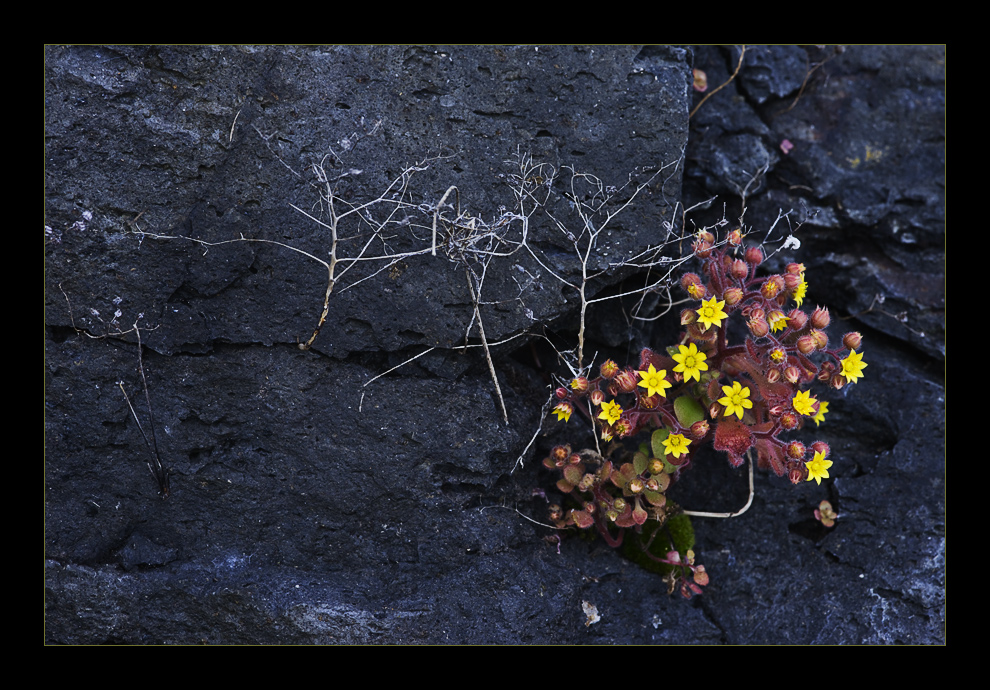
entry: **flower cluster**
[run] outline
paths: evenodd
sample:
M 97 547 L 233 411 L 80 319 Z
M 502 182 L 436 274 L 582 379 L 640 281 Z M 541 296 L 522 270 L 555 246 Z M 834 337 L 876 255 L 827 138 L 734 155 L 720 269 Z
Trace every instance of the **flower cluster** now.
M 624 529 L 641 532 L 647 520 L 665 521 L 673 513 L 664 491 L 690 466 L 693 454 L 708 442 L 738 468 L 754 450 L 758 466 L 798 483 L 828 479 L 832 462 L 828 445 L 819 441 L 809 446 L 781 438 L 813 419 L 817 427 L 825 418 L 829 404 L 812 387 L 840 389 L 865 377 L 860 333 L 846 333 L 837 347 L 830 347 L 826 330 L 831 323 L 828 310 L 819 306 L 809 313 L 801 309 L 808 288 L 803 264 L 790 263 L 782 274 L 760 277 L 756 274 L 765 257 L 760 246 L 745 247 L 742 233 L 736 230 L 718 248 L 711 232 L 700 232 L 693 248 L 702 265 L 701 275 L 687 272 L 679 283 L 696 305 L 682 311 L 680 341 L 660 352 L 644 348 L 636 365 L 623 368 L 610 359 L 600 366 L 597 378 L 579 377 L 557 391 L 556 418 L 566 421 L 576 412 L 592 421 L 605 441 L 649 435 L 629 462 L 615 464 L 596 455 L 573 454 L 568 447 L 558 447 L 543 464 L 564 474 L 557 488 L 578 499 L 578 508 L 551 516 L 559 526 L 596 527 L 609 543 L 621 543 Z M 682 591 L 687 597 L 708 580 L 702 568 L 700 580 L 692 560 L 690 568 L 682 558 Z M 743 342 L 731 343 L 726 330 L 737 318 L 747 330 Z M 650 555 L 656 561 L 672 564 L 669 552 L 665 558 Z

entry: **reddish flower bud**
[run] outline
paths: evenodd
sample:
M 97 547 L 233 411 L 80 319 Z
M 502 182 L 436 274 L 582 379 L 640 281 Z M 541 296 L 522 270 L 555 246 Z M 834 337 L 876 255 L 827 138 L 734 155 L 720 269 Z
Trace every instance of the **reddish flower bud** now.
M 651 475 L 659 475 L 664 472 L 664 468 L 665 466 L 662 460 L 658 458 L 651 458 L 647 465 L 647 469 Z
M 579 394 L 582 394 L 587 392 L 589 388 L 589 380 L 585 377 L 581 376 L 572 380 L 571 385 L 572 390 Z
M 635 477 L 628 483 L 627 487 L 630 492 L 634 494 L 638 494 L 643 492 L 645 488 L 645 482 L 639 477 Z
M 799 331 L 804 328 L 808 321 L 808 317 L 806 313 L 799 309 L 793 309 L 787 316 L 788 325 L 795 331 Z
M 572 465 L 577 465 L 581 463 L 582 459 L 580 455 L 576 453 L 572 453 L 568 458 L 568 463 Z
M 815 339 L 810 335 L 804 335 L 797 339 L 797 347 L 800 352 L 805 355 L 808 355 L 816 351 L 817 347 Z
M 769 408 L 768 413 L 773 417 L 780 417 L 787 408 L 783 404 L 779 404 L 773 406 Z
M 745 260 L 750 264 L 754 266 L 761 264 L 764 260 L 764 254 L 762 249 L 758 246 L 751 246 L 746 249 L 745 256 Z
M 723 295 L 724 300 L 726 305 L 731 306 L 740 302 L 744 295 L 743 291 L 739 288 L 731 287 L 726 289 Z
M 830 317 L 828 309 L 818 306 L 813 312 L 810 319 L 811 327 L 814 329 L 822 330 L 828 327 L 830 323 Z
M 566 389 L 562 387 L 558 387 L 555 391 L 555 395 L 557 398 L 562 400 L 568 397 L 569 393 Z
M 644 394 L 639 396 L 639 403 L 642 408 L 650 410 L 655 409 L 659 407 L 663 399 L 657 394 L 650 396 Z
M 801 276 L 790 273 L 785 273 L 783 277 L 784 279 L 784 286 L 786 290 L 793 292 L 799 287 L 802 281 Z
M 730 273 L 735 279 L 745 279 L 749 273 L 749 267 L 744 261 L 737 259 L 732 262 Z
M 709 243 L 699 239 L 692 244 L 693 251 L 697 257 L 704 259 L 709 257 L 711 253 L 712 245 Z
M 748 328 L 754 337 L 761 338 L 768 335 L 770 327 L 766 320 L 761 318 L 759 319 L 751 317 L 747 323 Z
M 682 311 L 680 317 L 680 324 L 683 326 L 687 326 L 696 322 L 697 320 L 697 311 L 692 309 L 686 309 Z
M 792 465 L 788 471 L 789 480 L 796 485 L 802 483 L 805 479 L 806 468 Z
M 631 393 L 637 390 L 639 381 L 638 374 L 633 370 L 627 368 L 619 372 L 615 377 L 614 382 L 618 390 L 623 393 Z
M 686 291 L 689 291 L 691 285 L 697 284 L 702 282 L 700 277 L 696 274 L 688 272 L 688 273 L 683 274 L 680 280 L 681 287 Z
M 731 246 L 738 247 L 742 245 L 744 236 L 741 230 L 737 228 L 733 230 L 729 233 L 727 237 L 727 241 Z
M 607 360 L 601 365 L 600 370 L 602 377 L 609 380 L 613 379 L 619 371 L 619 366 L 611 359 Z
M 768 382 L 772 384 L 778 382 L 781 377 L 781 372 L 777 369 L 771 369 L 766 372 L 766 377 Z
M 824 331 L 815 329 L 808 334 L 815 340 L 815 342 L 817 349 L 821 350 L 826 348 L 828 344 L 828 336 Z
M 820 453 L 826 458 L 830 455 L 830 448 L 828 444 L 820 441 L 817 441 L 811 444 L 811 450 L 816 453 Z
M 789 457 L 795 460 L 802 460 L 806 454 L 806 447 L 801 443 L 797 441 L 791 441 L 786 448 L 786 452 Z
M 697 233 L 697 239 L 701 240 L 710 244 L 714 244 L 715 240 L 714 235 L 710 232 L 706 230 L 702 230 Z
M 784 378 L 789 382 L 793 384 L 797 384 L 801 379 L 801 370 L 796 366 L 791 365 L 786 368 L 783 373 Z
M 551 458 L 556 466 L 560 467 L 566 462 L 571 452 L 570 446 L 555 446 L 551 452 Z
M 597 406 L 601 405 L 604 400 L 604 394 L 601 390 L 595 389 L 590 393 L 590 399 L 593 405 Z
M 718 402 L 712 402 L 709 408 L 709 417 L 713 419 L 718 419 L 722 413 L 724 409 Z
M 804 265 L 800 263 L 789 263 L 785 269 L 786 273 L 796 275 L 800 275 L 804 273 L 806 269 Z
M 792 412 L 785 412 L 781 415 L 780 420 L 781 426 L 785 429 L 790 430 L 796 428 L 800 420 L 798 415 L 797 415 Z
M 829 385 L 836 390 L 840 390 L 849 382 L 842 376 L 838 374 L 833 375 L 829 381 Z
M 710 423 L 706 420 L 701 420 L 691 425 L 689 434 L 693 440 L 700 441 L 706 437 L 710 430 Z
M 843 344 L 845 348 L 852 350 L 859 350 L 862 344 L 862 335 L 858 332 L 851 332 L 843 335 Z

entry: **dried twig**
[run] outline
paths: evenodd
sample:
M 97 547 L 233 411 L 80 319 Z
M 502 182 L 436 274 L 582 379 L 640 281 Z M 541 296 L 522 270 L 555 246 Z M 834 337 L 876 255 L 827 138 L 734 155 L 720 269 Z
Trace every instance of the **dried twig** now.
M 150 441 L 131 401 L 125 389 L 122 381 L 118 381 L 118 385 L 123 394 L 148 450 L 150 458 L 147 462 L 149 470 L 158 483 L 159 493 L 164 500 L 170 496 L 169 472 L 162 463 L 155 432 L 155 425 L 149 391 L 143 363 L 142 352 L 143 348 L 138 322 L 134 323 L 133 329 L 137 336 L 138 346 L 138 363 L 147 406 L 149 415 L 149 426 L 151 434 Z
M 746 46 L 742 44 L 738 61 L 734 72 L 724 83 L 705 95 L 702 99 L 694 108 L 689 115 L 689 119 L 693 117 L 698 110 L 708 99 L 727 85 L 737 76 L 741 68 L 746 50 Z

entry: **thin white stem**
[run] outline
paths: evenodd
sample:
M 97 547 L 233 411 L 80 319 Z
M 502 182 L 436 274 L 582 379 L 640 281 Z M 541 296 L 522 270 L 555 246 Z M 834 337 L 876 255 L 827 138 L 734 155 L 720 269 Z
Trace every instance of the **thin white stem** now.
M 749 470 L 749 497 L 747 503 L 740 510 L 733 513 L 720 513 L 683 510 L 682 513 L 690 516 L 720 518 L 732 518 L 743 514 L 751 507 L 754 497 L 754 475 L 752 458 L 750 453 L 747 453 L 748 466 Z

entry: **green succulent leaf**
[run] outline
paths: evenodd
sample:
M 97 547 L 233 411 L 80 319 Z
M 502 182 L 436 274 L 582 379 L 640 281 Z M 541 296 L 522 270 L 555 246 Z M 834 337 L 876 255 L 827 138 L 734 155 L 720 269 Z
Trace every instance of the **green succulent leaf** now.
M 674 410 L 680 424 L 686 428 L 705 418 L 705 411 L 698 401 L 688 395 L 682 395 L 674 401 Z
M 648 464 L 649 458 L 646 453 L 641 451 L 634 454 L 633 463 L 637 475 L 643 474 L 646 470 Z

